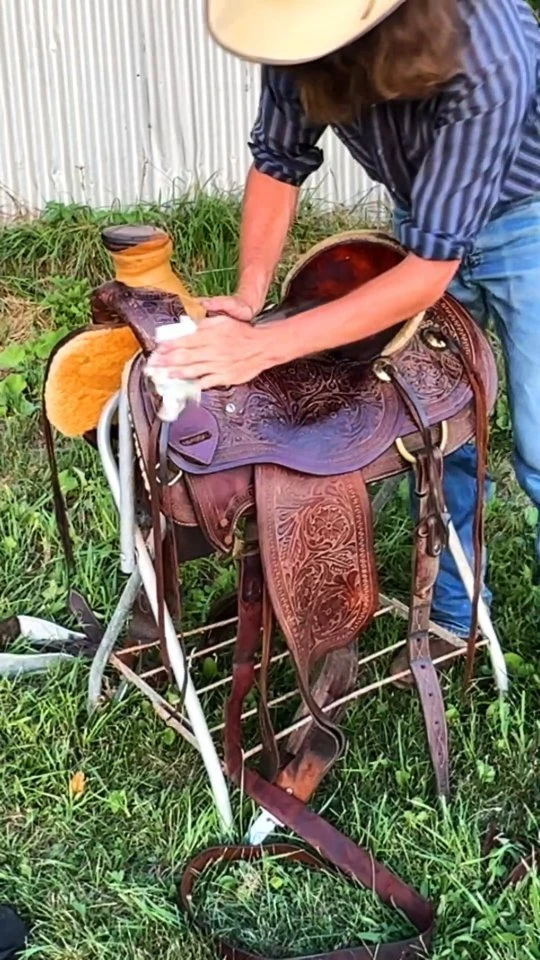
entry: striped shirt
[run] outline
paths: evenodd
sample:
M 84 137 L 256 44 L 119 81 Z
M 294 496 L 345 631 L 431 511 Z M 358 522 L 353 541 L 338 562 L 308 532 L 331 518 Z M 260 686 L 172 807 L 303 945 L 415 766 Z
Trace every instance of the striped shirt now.
M 506 206 L 540 194 L 540 28 L 527 0 L 459 0 L 460 12 L 469 30 L 462 71 L 436 95 L 424 100 L 387 101 L 362 111 L 353 123 L 332 125 L 332 129 L 371 178 L 387 189 L 396 205 L 407 211 L 401 234 L 403 244 L 422 258 L 440 260 L 463 259 L 469 253 L 479 231 Z M 323 163 L 323 153 L 317 144 L 326 127 L 307 122 L 293 77 L 286 67 L 263 66 L 260 105 L 249 143 L 256 169 L 281 181 L 299 186 Z

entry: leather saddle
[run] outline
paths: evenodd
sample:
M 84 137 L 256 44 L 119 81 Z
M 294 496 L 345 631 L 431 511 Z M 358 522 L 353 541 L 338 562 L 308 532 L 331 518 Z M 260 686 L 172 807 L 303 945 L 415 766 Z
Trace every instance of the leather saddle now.
M 378 583 L 368 484 L 412 470 L 416 486 L 417 521 L 414 539 L 408 642 L 409 662 L 422 705 L 438 795 L 449 794 L 448 740 L 442 692 L 430 654 L 428 634 L 432 592 L 448 530 L 442 483 L 444 456 L 474 437 L 477 443 L 479 493 L 475 521 L 475 599 L 467 665 L 471 671 L 476 631 L 476 608 L 481 586 L 482 513 L 488 417 L 497 396 L 495 361 L 486 339 L 460 304 L 448 295 L 424 314 L 356 344 L 269 370 L 246 385 L 205 391 L 200 404 L 189 403 L 173 424 L 162 423 L 157 416 L 159 401 L 145 375 L 145 362 L 154 347 L 157 326 L 175 323 L 186 310 L 175 293 L 113 281 L 99 287 L 92 299 L 94 329 L 128 327 L 141 347 L 129 366 L 125 381 L 139 464 L 139 495 L 146 501 L 156 533 L 164 515 L 168 524 L 163 551 L 155 551 L 160 605 L 167 600 L 178 616 L 177 562 L 217 551 L 238 559 L 238 636 L 235 644 L 232 687 L 226 710 L 225 759 L 228 775 L 281 822 L 291 827 L 341 869 L 372 887 L 376 865 L 375 891 L 386 901 L 402 907 L 420 932 L 420 938 L 378 948 L 385 960 L 418 955 L 431 936 L 432 906 L 304 806 L 346 746 L 338 723 L 343 711 L 331 705 L 350 691 L 356 681 L 358 641 L 378 608 Z M 279 305 L 262 312 L 253 322 L 278 325 L 282 318 L 338 298 L 399 263 L 406 253 L 393 239 L 381 233 L 361 232 L 330 238 L 307 253 L 286 278 Z M 287 643 L 303 702 L 299 713 L 311 721 L 290 737 L 284 750 L 277 750 L 266 700 L 274 627 L 279 627 Z M 264 752 L 262 773 L 244 768 L 241 723 L 244 702 L 254 684 L 258 666 L 259 718 Z M 187 910 L 198 871 L 216 852 L 208 850 L 186 869 L 181 896 Z M 227 848 L 229 859 L 257 857 L 255 850 Z M 252 955 L 218 942 L 221 953 L 240 958 Z M 315 867 L 306 851 L 293 855 Z M 370 957 L 361 950 L 348 952 L 347 957 Z

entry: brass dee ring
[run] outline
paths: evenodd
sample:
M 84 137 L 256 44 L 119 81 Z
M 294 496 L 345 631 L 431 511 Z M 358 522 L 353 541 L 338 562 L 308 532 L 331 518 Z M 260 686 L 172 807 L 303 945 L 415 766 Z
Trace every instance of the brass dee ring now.
M 448 342 L 445 337 L 443 332 L 436 327 L 431 327 L 423 332 L 423 338 L 426 345 L 432 349 L 441 351 L 448 348 Z
M 416 463 L 417 459 L 415 455 L 410 452 L 406 447 L 402 438 L 398 437 L 395 441 L 396 448 L 401 457 L 407 462 L 412 464 Z M 441 434 L 439 446 L 441 453 L 444 453 L 448 442 L 448 422 L 445 420 L 440 423 Z
M 171 488 L 182 478 L 183 474 L 183 470 L 179 469 L 175 476 L 165 484 L 166 488 Z M 155 474 L 158 487 L 163 485 L 159 475 L 160 464 L 156 464 L 155 470 L 157 474 Z
M 392 383 L 392 378 L 388 371 L 390 365 L 388 361 L 383 358 L 377 358 L 372 365 L 373 372 L 379 380 L 385 383 Z

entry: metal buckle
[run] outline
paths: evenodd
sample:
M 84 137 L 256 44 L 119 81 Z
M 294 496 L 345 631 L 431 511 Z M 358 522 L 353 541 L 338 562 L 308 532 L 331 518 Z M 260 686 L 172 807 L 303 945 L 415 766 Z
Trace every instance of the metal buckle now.
M 443 332 L 436 327 L 430 327 L 422 332 L 422 336 L 427 346 L 435 350 L 441 351 L 448 348 L 448 343 L 444 336 Z
M 169 480 L 165 486 L 169 488 L 173 487 L 183 476 L 183 470 L 179 469 L 175 476 L 170 480 Z M 163 486 L 161 479 L 159 475 L 160 469 L 160 464 L 156 464 L 155 469 L 155 477 L 158 485 Z
M 387 359 L 380 357 L 373 362 L 372 367 L 373 372 L 380 381 L 387 383 L 391 383 L 392 378 L 388 371 L 391 369 L 391 365 Z
M 246 542 L 243 536 L 238 532 L 238 528 L 235 528 L 234 533 L 234 537 L 232 551 L 231 555 L 234 560 L 238 560 L 244 555 L 244 551 Z
M 395 441 L 396 448 L 401 457 L 407 462 L 413 464 L 417 462 L 417 457 L 406 448 L 404 441 L 400 436 Z M 439 444 L 440 453 L 444 453 L 448 442 L 448 424 L 446 420 L 443 420 L 440 425 L 441 434 Z

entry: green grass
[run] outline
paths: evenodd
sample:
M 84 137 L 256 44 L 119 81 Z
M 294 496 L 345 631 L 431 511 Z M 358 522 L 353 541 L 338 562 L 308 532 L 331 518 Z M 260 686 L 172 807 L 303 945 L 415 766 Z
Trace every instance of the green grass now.
M 540 674 L 538 644 L 540 589 L 535 582 L 533 537 L 536 514 L 516 486 L 509 463 L 510 441 L 506 403 L 500 400 L 494 421 L 492 465 L 498 489 L 487 518 L 496 621 L 512 666 L 512 690 L 506 705 L 496 702 L 485 657 L 481 657 L 473 700 L 462 697 L 459 667 L 444 682 L 452 745 L 453 796 L 448 808 L 436 805 L 417 698 L 388 689 L 365 700 L 346 715 L 350 749 L 317 796 L 317 808 L 351 837 L 367 845 L 405 879 L 434 898 L 439 906 L 434 957 L 473 960 L 539 960 L 540 882 L 532 876 L 517 891 L 502 889 L 502 878 L 538 833 L 540 801 Z M 215 952 L 188 929 L 174 902 L 175 881 L 190 854 L 219 839 L 219 828 L 198 754 L 172 736 L 135 691 L 89 722 L 85 708 L 87 665 L 82 662 L 40 678 L 0 683 L 0 900 L 14 901 L 34 925 L 27 957 L 43 960 L 196 960 L 213 957 Z M 99 244 L 99 225 L 127 217 L 121 212 L 103 214 L 54 207 L 41 219 L 0 230 L 0 339 L 10 350 L 0 361 L 0 619 L 22 611 L 70 623 L 65 607 L 65 574 L 53 516 L 46 461 L 36 410 L 44 358 L 56 333 L 85 322 L 91 286 L 109 275 Z M 258 867 L 216 869 L 202 878 L 196 905 L 222 933 L 274 956 L 328 950 L 383 931 L 393 936 L 408 933 L 403 918 L 384 909 L 369 894 L 333 879 L 268 859 Z M 77 549 L 78 582 L 103 620 L 111 613 L 123 580 L 117 570 L 117 521 L 94 452 L 83 443 L 59 442 L 59 457 Z M 234 200 L 200 197 L 165 210 L 130 211 L 129 218 L 164 223 L 176 238 L 176 261 L 197 292 L 229 290 L 234 282 L 239 206 Z M 403 489 L 378 522 L 377 551 L 385 591 L 407 598 L 410 528 Z M 187 573 L 187 617 L 191 624 L 206 616 L 212 602 L 231 587 L 231 568 L 213 559 L 192 566 Z M 347 224 L 346 216 L 322 217 L 306 206 L 287 254 L 287 262 L 313 241 Z M 385 645 L 403 633 L 403 622 L 386 617 L 367 632 L 365 646 Z M 482 858 L 482 839 L 493 822 L 507 838 L 502 849 Z M 238 839 L 247 825 L 253 808 L 233 793 Z M 78 800 L 70 797 L 69 780 L 78 770 L 86 773 L 86 791 Z

